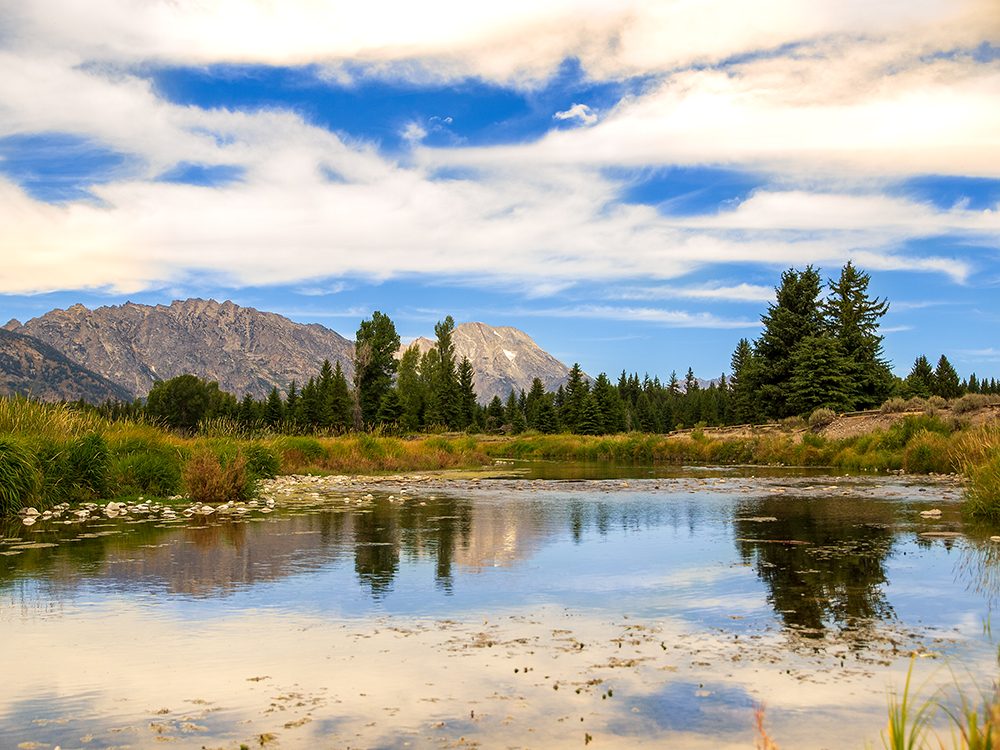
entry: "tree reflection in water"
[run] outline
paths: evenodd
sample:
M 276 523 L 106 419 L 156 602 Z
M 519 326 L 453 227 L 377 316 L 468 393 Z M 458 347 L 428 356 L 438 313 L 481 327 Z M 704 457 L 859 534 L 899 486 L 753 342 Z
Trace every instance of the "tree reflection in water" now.
M 380 500 L 354 516 L 355 569 L 362 584 L 369 589 L 373 598 L 379 601 L 392 591 L 394 578 L 398 574 L 401 553 L 413 558 L 423 554 L 430 554 L 435 560 L 435 584 L 447 593 L 452 591 L 452 571 L 456 545 L 467 544 L 472 525 L 472 510 L 468 500 L 447 497 L 395 504 Z
M 888 508 L 861 499 L 837 497 L 811 498 L 781 497 L 766 498 L 738 509 L 738 517 L 770 520 L 735 520 L 734 525 L 737 549 L 743 560 L 752 565 L 769 590 L 769 602 L 785 624 L 808 637 L 822 638 L 829 627 L 841 630 L 865 630 L 878 621 L 892 619 L 894 615 L 882 588 L 887 582 L 885 562 L 893 544 L 892 519 Z

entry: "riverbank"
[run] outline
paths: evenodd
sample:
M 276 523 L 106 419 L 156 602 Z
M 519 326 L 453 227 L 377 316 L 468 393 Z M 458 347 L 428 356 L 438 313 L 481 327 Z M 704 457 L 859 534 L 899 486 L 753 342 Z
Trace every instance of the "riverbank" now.
M 668 434 L 632 433 L 608 436 L 522 434 L 517 436 L 452 434 L 448 435 L 380 436 L 363 433 L 332 437 L 265 435 L 253 440 L 215 434 L 183 438 L 148 424 L 106 421 L 61 405 L 45 405 L 19 400 L 0 400 L 0 514 L 9 516 L 30 505 L 40 511 L 69 503 L 105 504 L 110 500 L 138 503 L 138 498 L 153 498 L 164 504 L 176 503 L 171 498 L 216 505 L 229 501 L 246 502 L 256 497 L 259 481 L 292 474 L 357 476 L 456 469 L 480 469 L 499 460 L 530 459 L 618 462 L 628 464 L 696 464 L 830 467 L 847 472 L 964 475 L 968 480 L 969 509 L 976 514 L 1000 519 L 1000 425 L 997 406 L 964 409 L 935 406 L 923 412 L 887 410 L 839 416 L 826 424 L 810 426 L 803 420 L 786 420 L 780 424 L 680 431 Z

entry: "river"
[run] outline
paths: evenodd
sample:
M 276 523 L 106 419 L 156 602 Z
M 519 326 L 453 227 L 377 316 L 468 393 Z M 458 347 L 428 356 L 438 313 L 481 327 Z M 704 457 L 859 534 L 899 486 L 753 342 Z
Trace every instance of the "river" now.
M 0 630 L 5 678 L 0 685 L 0 748 L 371 748 L 754 747 L 754 706 L 765 702 L 767 731 L 782 748 L 863 748 L 866 741 L 881 747 L 888 689 L 902 687 L 910 664 L 926 696 L 955 677 L 988 687 L 997 676 L 997 648 L 989 620 L 997 588 L 995 530 L 964 525 L 954 480 L 887 476 L 850 477 L 775 470 L 526 463 L 500 466 L 482 476 L 280 479 L 268 486 L 259 505 L 172 518 L 145 506 L 111 517 L 97 509 L 84 520 L 67 512 L 26 526 L 15 519 L 0 527 Z M 940 508 L 940 519 L 919 513 Z

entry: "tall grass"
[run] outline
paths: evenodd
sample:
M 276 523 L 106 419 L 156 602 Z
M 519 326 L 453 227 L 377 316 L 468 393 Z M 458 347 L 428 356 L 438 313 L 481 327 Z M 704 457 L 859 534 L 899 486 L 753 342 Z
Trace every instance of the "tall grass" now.
M 37 497 L 41 483 L 41 476 L 30 452 L 21 444 L 8 437 L 0 437 L 0 516 L 12 515 Z
M 962 463 L 961 468 L 966 477 L 966 507 L 973 515 L 987 518 L 993 521 L 1000 521 L 1000 425 L 995 422 L 968 433 L 963 440 L 958 452 Z
M 0 397 L 0 434 L 41 438 L 62 439 L 79 436 L 89 433 L 103 433 L 108 427 L 107 421 L 95 413 L 77 411 L 65 404 L 45 404 L 20 396 Z

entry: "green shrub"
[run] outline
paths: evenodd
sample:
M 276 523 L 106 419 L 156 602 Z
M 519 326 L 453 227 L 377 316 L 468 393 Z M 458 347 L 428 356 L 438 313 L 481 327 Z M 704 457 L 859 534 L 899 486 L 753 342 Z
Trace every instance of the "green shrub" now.
M 75 496 L 79 499 L 98 499 L 107 496 L 109 488 L 109 470 L 110 456 L 106 440 L 102 434 L 90 433 L 69 443 L 67 453 L 68 474 L 74 489 Z
M 903 457 L 903 468 L 910 473 L 947 473 L 952 470 L 948 439 L 939 433 L 923 430 L 907 442 Z
M 785 432 L 791 432 L 796 430 L 805 428 L 807 425 L 807 421 L 800 416 L 792 416 L 780 420 L 780 429 Z
M 954 414 L 962 414 L 979 410 L 986 407 L 990 404 L 991 400 L 989 396 L 984 394 L 967 394 L 951 402 L 951 408 Z
M 929 407 L 928 401 L 921 397 L 915 396 L 907 400 L 905 405 L 906 407 L 905 411 L 926 411 Z
M 281 452 L 296 450 L 300 453 L 302 457 L 308 461 L 313 462 L 319 461 L 328 457 L 328 452 L 319 440 L 309 437 L 288 437 L 282 439 L 276 446 Z
M 269 448 L 259 443 L 244 443 L 241 448 L 247 470 L 253 479 L 268 478 L 274 478 L 281 471 L 281 460 L 277 453 Z
M 12 515 L 38 499 L 41 485 L 41 478 L 32 453 L 25 445 L 8 437 L 0 437 L 0 516 Z
M 181 458 L 179 454 L 171 455 L 161 451 L 135 452 L 113 458 L 111 468 L 116 494 L 121 496 L 140 495 L 151 495 L 164 497 L 176 494 L 181 491 Z
M 809 426 L 815 428 L 827 425 L 831 423 L 836 419 L 837 415 L 833 410 L 824 407 L 814 410 L 808 419 Z
M 880 413 L 884 414 L 899 413 L 904 412 L 908 410 L 908 403 L 904 398 L 895 397 L 884 402 L 880 408 Z
M 355 441 L 355 446 L 358 453 L 363 459 L 374 462 L 379 462 L 385 459 L 386 453 L 382 441 L 368 434 L 363 433 L 358 435 Z M 435 439 L 440 440 L 440 438 L 431 438 Z
M 988 518 L 995 522 L 1000 520 L 1000 453 L 983 463 L 975 466 L 966 466 L 965 471 L 967 479 L 965 509 L 973 515 Z

